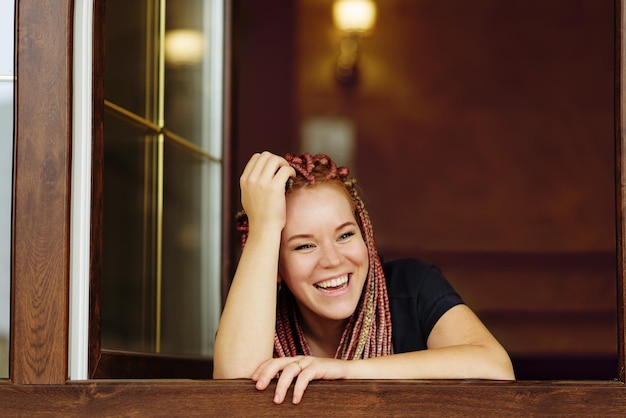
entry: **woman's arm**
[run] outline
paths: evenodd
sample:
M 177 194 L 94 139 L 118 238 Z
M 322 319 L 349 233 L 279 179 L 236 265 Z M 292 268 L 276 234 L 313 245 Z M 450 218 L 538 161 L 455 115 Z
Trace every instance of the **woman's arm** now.
M 285 184 L 289 177 L 295 175 L 294 171 L 283 158 L 266 152 L 253 156 L 248 163 L 240 180 L 243 207 L 248 217 L 249 229 L 248 237 L 233 279 L 217 331 L 214 352 L 214 378 L 249 378 L 261 363 L 272 357 L 275 326 L 276 304 L 276 286 L 278 275 L 278 258 L 281 234 L 285 221 Z
M 309 382 L 318 379 L 460 379 L 467 378 L 505 380 L 515 380 L 512 366 L 508 354 L 471 310 L 465 305 L 457 305 L 446 312 L 435 325 L 428 339 L 428 350 L 411 352 L 360 360 L 340 360 L 302 356 L 298 357 L 268 360 L 252 376 L 258 389 L 265 389 L 273 377 L 281 370 L 281 375 L 277 383 L 274 401 L 280 404 L 284 399 L 288 388 L 294 378 L 296 379 L 293 395 L 293 403 L 299 403 Z
M 515 378 L 511 362 L 507 353 L 504 349 L 467 305 L 457 305 L 446 312 L 435 325 L 427 341 L 428 349 L 420 351 L 399 354 L 391 356 L 356 361 L 350 364 L 346 378 L 413 379 L 449 379 L 470 378 L 504 380 L 514 380 Z

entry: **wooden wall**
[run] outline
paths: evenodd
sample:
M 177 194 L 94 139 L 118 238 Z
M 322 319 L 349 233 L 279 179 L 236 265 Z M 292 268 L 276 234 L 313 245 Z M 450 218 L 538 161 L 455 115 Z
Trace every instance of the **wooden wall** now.
M 241 1 L 235 3 L 235 36 L 240 38 L 235 54 L 241 64 L 233 80 L 236 90 L 235 139 L 233 153 L 239 156 L 232 175 L 237 178 L 250 152 L 267 149 L 280 153 L 299 150 L 300 128 L 313 117 L 347 118 L 355 128 L 354 169 L 364 189 L 375 227 L 377 240 L 383 257 L 417 256 L 438 264 L 470 306 L 474 308 L 514 357 L 520 374 L 535 378 L 617 377 L 614 140 L 614 3 L 610 0 L 499 1 L 495 0 L 378 0 L 378 22 L 372 34 L 362 40 L 358 83 L 350 89 L 340 86 L 333 75 L 340 34 L 333 27 L 330 13 L 332 0 L 297 0 L 295 9 L 287 0 L 277 15 Z M 574 368 L 582 375 L 564 375 Z

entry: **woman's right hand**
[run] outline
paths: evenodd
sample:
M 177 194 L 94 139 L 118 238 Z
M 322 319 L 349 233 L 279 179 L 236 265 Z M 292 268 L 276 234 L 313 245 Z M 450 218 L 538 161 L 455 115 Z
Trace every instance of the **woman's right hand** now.
M 288 179 L 295 176 L 295 171 L 284 158 L 266 151 L 262 153 L 255 153 L 248 162 L 240 178 L 241 196 L 242 205 L 248 217 L 249 225 L 253 227 L 274 225 L 282 229 L 286 221 L 286 210 L 285 189 Z

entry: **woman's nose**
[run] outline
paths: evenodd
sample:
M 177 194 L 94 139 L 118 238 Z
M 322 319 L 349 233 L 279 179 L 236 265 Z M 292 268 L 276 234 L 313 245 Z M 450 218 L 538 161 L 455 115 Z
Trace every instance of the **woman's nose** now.
M 334 245 L 328 245 L 323 247 L 320 261 L 320 265 L 325 268 L 329 267 L 333 267 L 339 265 L 342 259 L 342 255 Z

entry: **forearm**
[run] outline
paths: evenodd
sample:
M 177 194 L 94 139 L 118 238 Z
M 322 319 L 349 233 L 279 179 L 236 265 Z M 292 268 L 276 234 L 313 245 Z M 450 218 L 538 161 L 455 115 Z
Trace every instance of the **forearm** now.
M 345 360 L 308 356 L 299 356 L 287 358 L 277 358 L 266 361 L 253 376 L 257 389 L 262 390 L 266 389 L 272 379 L 279 375 L 274 398 L 274 403 L 282 403 L 294 378 L 293 403 L 299 403 L 309 382 L 320 379 L 326 380 L 347 379 L 475 379 L 514 380 L 513 370 L 508 356 L 504 349 L 496 342 L 495 344 L 463 344 L 412 352 L 358 360 Z
M 251 230 L 230 288 L 217 332 L 214 353 L 214 378 L 248 378 L 262 362 L 272 357 L 275 325 L 276 305 L 276 287 L 278 271 L 278 251 L 280 240 L 280 229 L 267 229 L 261 230 Z
M 347 379 L 461 379 L 468 378 L 502 380 L 515 380 L 514 374 L 508 354 L 499 346 L 465 345 L 452 346 L 360 360 L 349 361 L 347 365 Z

